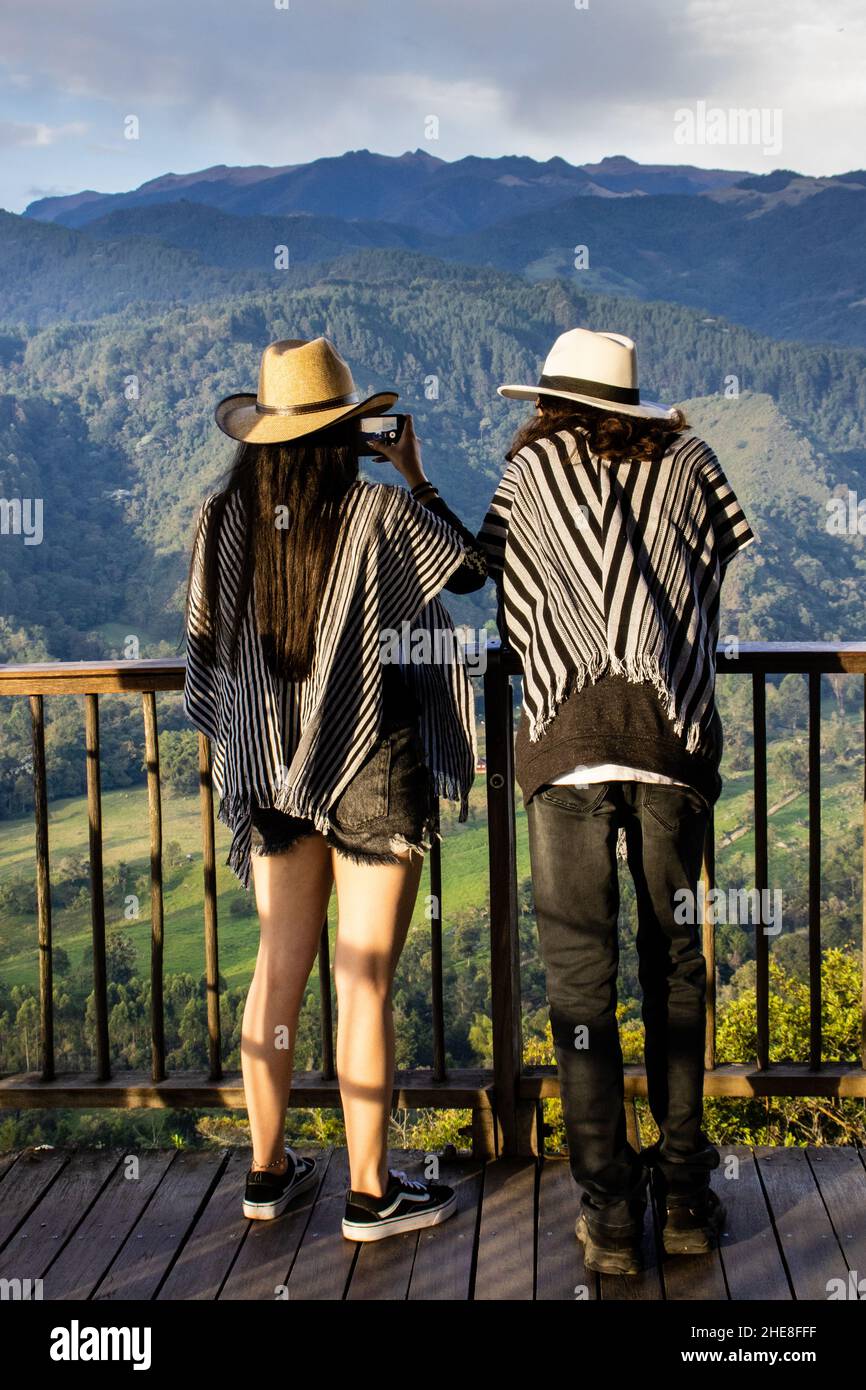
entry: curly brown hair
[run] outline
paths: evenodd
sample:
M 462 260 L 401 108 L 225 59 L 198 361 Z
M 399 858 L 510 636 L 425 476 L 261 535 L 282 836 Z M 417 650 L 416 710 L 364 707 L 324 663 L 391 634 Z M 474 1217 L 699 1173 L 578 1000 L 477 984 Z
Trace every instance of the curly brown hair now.
M 578 428 L 585 436 L 591 452 L 612 461 L 631 459 L 651 461 L 662 457 L 675 437 L 690 427 L 683 412 L 676 409 L 669 421 L 644 419 L 540 394 L 537 400 L 539 410 L 518 429 L 507 456 L 510 461 L 523 447 L 566 427 Z

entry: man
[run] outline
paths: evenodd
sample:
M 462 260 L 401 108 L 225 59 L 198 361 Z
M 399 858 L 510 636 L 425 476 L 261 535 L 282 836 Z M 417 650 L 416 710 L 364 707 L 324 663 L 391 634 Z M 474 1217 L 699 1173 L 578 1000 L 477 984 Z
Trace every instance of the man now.
M 535 400 L 537 413 L 518 433 L 480 535 L 498 588 L 501 633 L 522 661 L 524 697 L 516 748 L 516 771 L 527 808 L 535 903 L 572 1172 L 584 1190 L 576 1234 L 584 1242 L 587 1268 L 608 1273 L 639 1273 L 648 1166 L 654 1166 L 668 1253 L 704 1252 L 711 1247 L 725 1213 L 709 1184 L 720 1157 L 702 1130 L 706 970 L 694 904 L 710 807 L 719 795 L 722 734 L 714 697 L 720 587 L 726 564 L 754 535 L 711 449 L 689 431 L 683 413 L 640 399 L 634 342 L 621 335 L 575 329 L 557 339 L 536 385 L 500 387 L 502 396 Z M 661 1139 L 640 1157 L 627 1142 L 623 1110 L 623 1066 L 616 1019 L 619 895 L 616 846 L 624 847 L 635 885 L 649 1102 Z

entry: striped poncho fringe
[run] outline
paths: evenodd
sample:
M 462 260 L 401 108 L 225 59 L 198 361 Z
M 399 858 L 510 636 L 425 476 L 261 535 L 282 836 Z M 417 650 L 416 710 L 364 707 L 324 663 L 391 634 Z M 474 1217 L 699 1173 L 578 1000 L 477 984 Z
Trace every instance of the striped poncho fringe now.
M 568 426 L 521 449 L 508 464 L 480 532 L 500 594 L 500 624 L 523 665 L 525 706 L 531 743 L 543 737 L 567 697 L 608 673 L 653 686 L 688 753 L 697 751 L 713 708 L 721 574 L 730 557 L 755 537 L 712 449 L 695 435 L 678 436 L 661 460 L 609 461 L 591 454 L 582 431 Z
M 410 622 L 413 634 L 427 632 L 432 653 L 460 649 L 435 639 L 442 632 L 454 633 L 450 616 L 436 596 L 464 558 L 464 546 L 454 531 L 398 485 L 375 484 L 358 480 L 346 494 L 337 545 L 320 605 L 313 664 L 304 681 L 287 681 L 270 671 L 256 623 L 253 591 L 240 627 L 236 666 L 232 671 L 223 625 L 218 626 L 214 651 L 205 617 L 202 592 L 205 533 L 217 498 L 209 497 L 203 505 L 191 575 L 184 702 L 188 717 L 213 743 L 213 781 L 219 795 L 219 818 L 234 834 L 227 863 L 248 888 L 251 866 L 251 806 L 255 804 L 311 820 L 321 833 L 330 829 L 329 811 L 362 764 L 377 738 L 382 714 L 382 652 L 386 634 Z M 473 691 L 463 662 L 457 660 L 412 661 L 400 669 L 420 705 L 419 729 L 434 793 L 459 803 L 459 820 L 466 820 L 476 755 Z M 226 500 L 217 542 L 217 564 L 221 600 L 231 611 L 242 566 L 245 520 L 240 500 L 235 493 Z

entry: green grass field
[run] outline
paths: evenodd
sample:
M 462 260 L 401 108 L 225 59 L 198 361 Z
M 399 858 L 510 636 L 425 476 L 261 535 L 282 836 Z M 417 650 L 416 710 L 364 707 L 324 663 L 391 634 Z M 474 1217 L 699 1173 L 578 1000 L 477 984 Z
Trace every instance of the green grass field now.
M 178 867 L 165 869 L 165 965 L 167 972 L 187 972 L 199 977 L 204 972 L 202 855 L 198 797 L 163 797 L 163 844 L 175 841 L 186 858 Z M 443 857 L 443 916 L 485 902 L 487 889 L 487 843 L 483 776 L 472 790 L 473 820 L 461 826 L 447 816 Z M 256 917 L 232 915 L 232 906 L 250 899 L 225 864 L 231 836 L 219 822 L 216 828 L 220 972 L 232 986 L 245 984 L 252 972 L 257 944 Z M 106 872 L 123 861 L 130 869 L 127 894 L 149 873 L 149 837 L 146 788 L 106 792 L 103 796 L 103 852 Z M 9 985 L 37 982 L 36 927 L 29 915 L 6 913 L 0 917 L 0 956 L 4 980 Z M 88 860 L 88 824 L 85 798 L 54 801 L 50 806 L 49 837 L 52 872 L 69 856 Z M 32 874 L 35 850 L 33 821 L 28 817 L 5 821 L 0 856 L 0 878 Z M 122 929 L 134 941 L 140 966 L 149 959 L 149 887 L 144 887 L 138 920 L 127 920 L 123 895 L 106 893 L 106 930 Z M 66 950 L 74 966 L 90 943 L 89 907 L 84 903 L 54 910 L 53 942 Z M 519 807 L 517 821 L 519 874 L 524 877 L 529 871 L 525 813 Z M 424 924 L 424 899 L 429 890 L 429 866 L 425 866 L 415 916 L 417 924 Z M 336 909 L 332 896 L 331 917 Z
M 163 845 L 175 841 L 181 850 L 180 863 L 165 871 L 165 965 L 167 972 L 200 975 L 204 972 L 202 857 L 198 797 L 163 797 Z M 107 930 L 122 929 L 134 941 L 140 969 L 145 969 L 149 954 L 149 850 L 146 790 L 142 788 L 106 792 L 103 797 L 105 871 L 123 862 L 130 868 L 125 893 L 140 892 L 139 918 L 128 920 L 120 889 L 106 892 Z M 482 773 L 472 791 L 470 821 L 460 827 L 450 810 L 444 813 L 443 880 L 443 921 L 447 931 L 448 916 L 485 903 L 487 896 L 486 782 Z M 251 902 L 224 863 L 228 851 L 229 833 L 217 824 L 219 967 L 230 986 L 244 986 L 252 971 L 257 943 L 256 915 L 237 915 L 237 904 Z M 825 852 L 841 845 L 856 864 L 862 845 L 862 789 L 859 770 L 845 766 L 826 771 L 822 778 L 822 841 Z M 745 832 L 730 845 L 720 845 L 717 855 L 717 881 L 724 886 L 726 866 L 736 856 L 751 864 L 754 853 L 751 773 L 728 774 L 716 814 L 717 844 L 724 835 L 746 826 Z M 807 847 L 807 793 L 806 788 L 772 816 L 770 829 L 771 881 L 784 886 L 794 869 L 802 873 Z M 7 985 L 37 983 L 36 926 L 31 914 L 4 912 L 0 918 L 0 960 Z M 74 798 L 51 803 L 49 829 L 52 872 L 56 874 L 67 856 L 87 862 L 88 834 L 85 798 Z M 1 880 L 34 872 L 34 830 L 31 818 L 4 821 L 0 865 Z M 54 943 L 67 951 L 73 967 L 77 966 L 90 941 L 89 907 L 83 896 L 80 902 L 54 911 Z M 521 880 L 529 876 L 526 817 L 517 794 L 518 875 Z M 424 900 L 429 890 L 429 868 L 425 867 L 415 914 L 416 929 L 425 929 Z M 786 789 L 771 776 L 769 804 L 781 798 Z

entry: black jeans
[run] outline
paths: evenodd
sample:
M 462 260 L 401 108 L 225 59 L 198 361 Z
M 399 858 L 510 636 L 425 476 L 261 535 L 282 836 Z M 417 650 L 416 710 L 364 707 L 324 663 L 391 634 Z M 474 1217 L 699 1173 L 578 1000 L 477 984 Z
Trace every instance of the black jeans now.
M 692 1192 L 704 1189 L 720 1157 L 702 1130 L 706 987 L 706 971 L 698 923 L 676 921 L 676 890 L 697 889 L 708 811 L 703 798 L 692 788 L 634 782 L 614 782 L 581 787 L 548 785 L 534 795 L 527 807 L 534 896 L 572 1172 L 584 1189 L 588 1207 L 608 1213 L 613 1223 L 624 1218 L 630 1200 L 642 1189 L 643 1164 L 627 1141 L 623 1105 L 623 1064 L 616 1016 L 617 996 L 619 890 L 616 863 L 617 830 L 625 828 L 628 862 L 635 884 L 638 914 L 637 938 L 649 1103 L 661 1137 L 653 1158 L 662 1173 L 666 1191 Z

